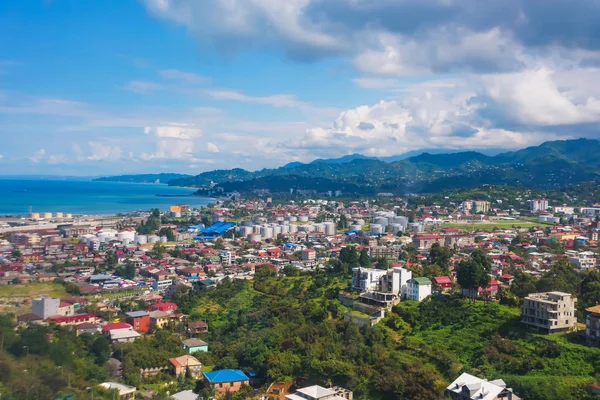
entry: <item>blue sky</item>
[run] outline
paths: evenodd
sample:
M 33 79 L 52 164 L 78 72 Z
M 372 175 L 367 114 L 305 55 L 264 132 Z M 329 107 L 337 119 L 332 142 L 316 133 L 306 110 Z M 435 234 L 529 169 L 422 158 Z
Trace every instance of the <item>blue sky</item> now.
M 239 167 L 253 169 L 355 153 L 386 156 L 422 149 L 514 149 L 556 139 L 598 136 L 597 124 L 600 120 L 600 7 L 597 2 L 548 0 L 543 2 L 520 0 L 285 0 L 89 0 L 25 0 L 0 2 L 0 174 L 44 174 L 99 175 L 122 173 L 172 172 L 195 173 L 211 169 Z

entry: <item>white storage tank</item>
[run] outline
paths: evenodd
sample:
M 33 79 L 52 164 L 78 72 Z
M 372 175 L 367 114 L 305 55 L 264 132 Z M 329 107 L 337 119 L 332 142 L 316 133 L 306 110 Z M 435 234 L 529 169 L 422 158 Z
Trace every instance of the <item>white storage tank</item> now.
M 302 215 L 298 217 L 298 221 L 301 222 L 307 222 L 309 221 L 309 217 L 306 215 Z
M 261 234 L 262 238 L 266 239 L 270 239 L 273 238 L 273 228 L 269 226 L 263 226 L 261 230 Z
M 362 225 L 354 224 L 353 224 L 349 226 L 349 230 L 352 231 L 358 231 L 362 230 Z
M 245 237 L 254 233 L 254 227 L 252 226 L 242 226 L 240 227 L 239 228 L 240 234 Z
M 43 214 L 43 218 L 46 219 L 52 219 L 52 213 L 49 213 L 47 212 Z
M 324 223 L 325 227 L 325 231 L 326 235 L 331 236 L 335 235 L 337 230 L 335 222 L 329 221 L 328 221 Z
M 147 244 L 148 240 L 148 237 L 145 235 L 136 235 L 134 240 L 135 240 L 136 243 L 142 245 Z
M 290 224 L 289 227 L 289 231 L 290 233 L 294 233 L 298 232 L 298 225 L 294 224 Z
M 276 221 L 281 222 L 285 221 L 284 220 L 284 217 L 280 216 L 276 218 Z
M 365 224 L 365 221 L 362 219 L 356 219 L 354 222 L 354 224 L 358 225 L 362 225 L 361 226 Z
M 290 216 L 289 219 L 290 222 L 297 222 L 298 220 L 299 219 L 295 216 Z
M 290 231 L 290 225 L 281 225 L 281 233 L 289 233 Z
M 402 224 L 396 223 L 392 223 L 390 226 L 391 230 L 394 234 L 398 234 L 400 232 L 404 232 L 404 227 Z
M 65 217 L 68 219 L 72 219 L 73 217 L 71 213 L 67 213 Z
M 370 232 L 374 234 L 382 234 L 384 231 L 384 229 L 382 225 L 380 224 L 371 224 L 370 227 Z
M 278 225 L 272 227 L 273 231 L 274 238 L 275 237 L 282 233 L 282 227 Z
M 151 235 L 147 237 L 147 242 L 150 243 L 155 243 L 161 240 L 160 239 L 157 235 Z
M 248 240 L 251 242 L 261 242 L 262 240 L 262 236 L 257 234 L 253 234 L 248 236 Z
M 298 229 L 301 231 L 307 232 L 311 232 L 314 231 L 314 226 L 309 224 L 304 224 L 306 225 L 299 225 Z
M 325 232 L 325 224 L 323 223 L 316 223 L 314 226 L 314 230 L 318 232 Z
M 60 219 L 64 218 L 64 214 L 61 212 L 57 212 L 56 214 L 56 218 Z
M 384 227 L 386 227 L 388 224 L 389 223 L 388 218 L 384 217 L 378 217 L 374 219 L 374 223 L 380 225 L 381 225 Z
M 254 225 L 253 230 L 255 234 L 261 234 L 262 230 L 262 225 Z
M 168 241 L 167 237 L 165 236 L 160 236 L 160 242 L 163 243 L 167 243 Z

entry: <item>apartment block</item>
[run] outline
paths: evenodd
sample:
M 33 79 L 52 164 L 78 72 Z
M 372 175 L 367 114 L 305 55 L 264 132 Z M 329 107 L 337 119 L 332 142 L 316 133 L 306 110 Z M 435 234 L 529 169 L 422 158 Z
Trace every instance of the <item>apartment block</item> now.
M 569 293 L 557 292 L 546 292 L 542 293 L 533 293 L 528 295 L 524 300 L 521 311 L 521 322 L 538 330 L 547 333 L 551 333 L 568 330 L 573 327 L 576 321 L 575 310 L 576 298 Z

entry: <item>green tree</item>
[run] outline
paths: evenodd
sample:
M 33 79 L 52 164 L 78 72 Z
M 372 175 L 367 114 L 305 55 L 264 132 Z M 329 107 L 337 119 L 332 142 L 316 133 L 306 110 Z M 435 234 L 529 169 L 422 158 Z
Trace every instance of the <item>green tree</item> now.
M 446 247 L 441 246 L 440 244 L 436 242 L 432 246 L 429 253 L 428 258 L 429 263 L 439 265 L 444 272 L 448 273 L 450 265 L 450 261 L 452 257 L 452 250 Z
M 105 336 L 99 336 L 93 343 L 90 352 L 94 355 L 95 359 L 95 363 L 99 365 L 103 365 L 107 362 L 111 355 L 111 351 L 110 344 L 108 340 Z
M 369 253 L 369 249 L 365 248 L 361 250 L 359 258 L 359 262 L 360 266 L 366 268 L 370 268 L 372 265 L 371 259 Z
M 160 229 L 158 233 L 158 236 L 165 236 L 169 242 L 174 242 L 175 240 L 175 236 L 172 229 L 165 227 L 164 227 Z

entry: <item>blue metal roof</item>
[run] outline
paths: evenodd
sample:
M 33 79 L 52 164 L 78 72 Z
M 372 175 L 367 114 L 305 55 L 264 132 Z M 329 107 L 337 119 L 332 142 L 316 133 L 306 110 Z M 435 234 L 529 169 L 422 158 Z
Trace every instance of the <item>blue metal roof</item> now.
M 232 222 L 218 222 L 202 230 L 201 229 L 201 234 L 205 236 L 210 236 L 221 235 L 227 231 L 228 230 L 236 226 L 236 224 Z
M 240 370 L 230 369 L 221 370 L 203 373 L 204 377 L 211 383 L 221 383 L 241 381 L 249 380 L 249 378 L 244 372 Z

